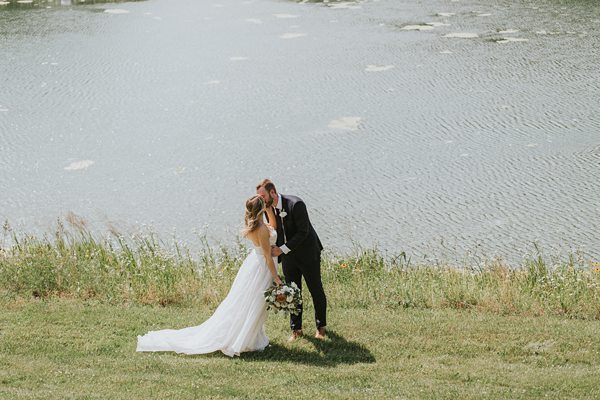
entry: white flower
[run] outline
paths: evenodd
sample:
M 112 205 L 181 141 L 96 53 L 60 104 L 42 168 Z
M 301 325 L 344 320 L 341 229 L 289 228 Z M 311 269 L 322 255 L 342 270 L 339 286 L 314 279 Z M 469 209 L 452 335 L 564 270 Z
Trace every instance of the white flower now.
M 280 213 L 280 217 L 283 218 L 287 216 L 287 212 L 284 210 L 283 209 Z
M 302 303 L 300 290 L 296 284 L 290 283 L 290 285 L 278 286 L 274 284 L 269 287 L 264 293 L 267 304 L 267 310 L 271 310 L 275 313 L 280 312 L 287 314 L 298 314 L 298 306 Z

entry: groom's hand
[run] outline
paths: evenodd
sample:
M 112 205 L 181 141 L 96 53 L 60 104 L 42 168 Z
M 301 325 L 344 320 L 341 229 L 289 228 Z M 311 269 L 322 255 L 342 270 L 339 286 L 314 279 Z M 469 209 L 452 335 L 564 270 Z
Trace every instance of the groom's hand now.
M 283 252 L 280 247 L 275 246 L 271 248 L 271 254 L 273 257 L 277 257 L 282 254 L 283 254 Z

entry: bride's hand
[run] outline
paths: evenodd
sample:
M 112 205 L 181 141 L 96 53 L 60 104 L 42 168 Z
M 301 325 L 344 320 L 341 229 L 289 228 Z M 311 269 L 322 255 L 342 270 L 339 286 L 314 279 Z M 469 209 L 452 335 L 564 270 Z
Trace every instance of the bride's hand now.
M 281 280 L 278 275 L 274 280 L 274 281 L 277 285 L 278 286 L 282 286 L 283 284 L 282 280 Z

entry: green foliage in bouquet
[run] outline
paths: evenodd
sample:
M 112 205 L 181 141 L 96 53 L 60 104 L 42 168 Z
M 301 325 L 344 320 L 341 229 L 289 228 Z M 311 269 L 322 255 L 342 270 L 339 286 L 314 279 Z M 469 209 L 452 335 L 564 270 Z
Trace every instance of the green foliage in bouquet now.
M 284 282 L 284 284 L 280 286 L 274 283 L 263 293 L 267 304 L 267 310 L 273 310 L 275 313 L 282 312 L 286 314 L 292 314 L 296 315 L 300 312 L 299 308 L 302 303 L 302 297 L 300 288 L 293 282 L 289 285 Z

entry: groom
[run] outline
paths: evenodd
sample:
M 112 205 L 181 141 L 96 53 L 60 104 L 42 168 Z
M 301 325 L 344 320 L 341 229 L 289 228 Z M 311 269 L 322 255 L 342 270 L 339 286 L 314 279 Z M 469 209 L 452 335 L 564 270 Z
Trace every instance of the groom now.
M 320 268 L 320 253 L 323 248 L 318 236 L 310 222 L 305 204 L 301 199 L 295 196 L 278 194 L 274 184 L 269 179 L 265 179 L 256 186 L 256 192 L 264 199 L 267 206 L 274 208 L 277 221 L 277 246 L 272 248 L 272 256 L 277 257 L 282 264 L 285 280 L 289 283 L 294 282 L 301 289 L 303 276 L 313 299 L 317 331 L 314 337 L 321 340 L 325 338 L 326 314 L 326 296 L 322 286 Z M 296 315 L 291 315 L 290 324 L 292 331 L 289 341 L 293 341 L 302 336 L 302 305 L 300 305 L 300 313 Z

